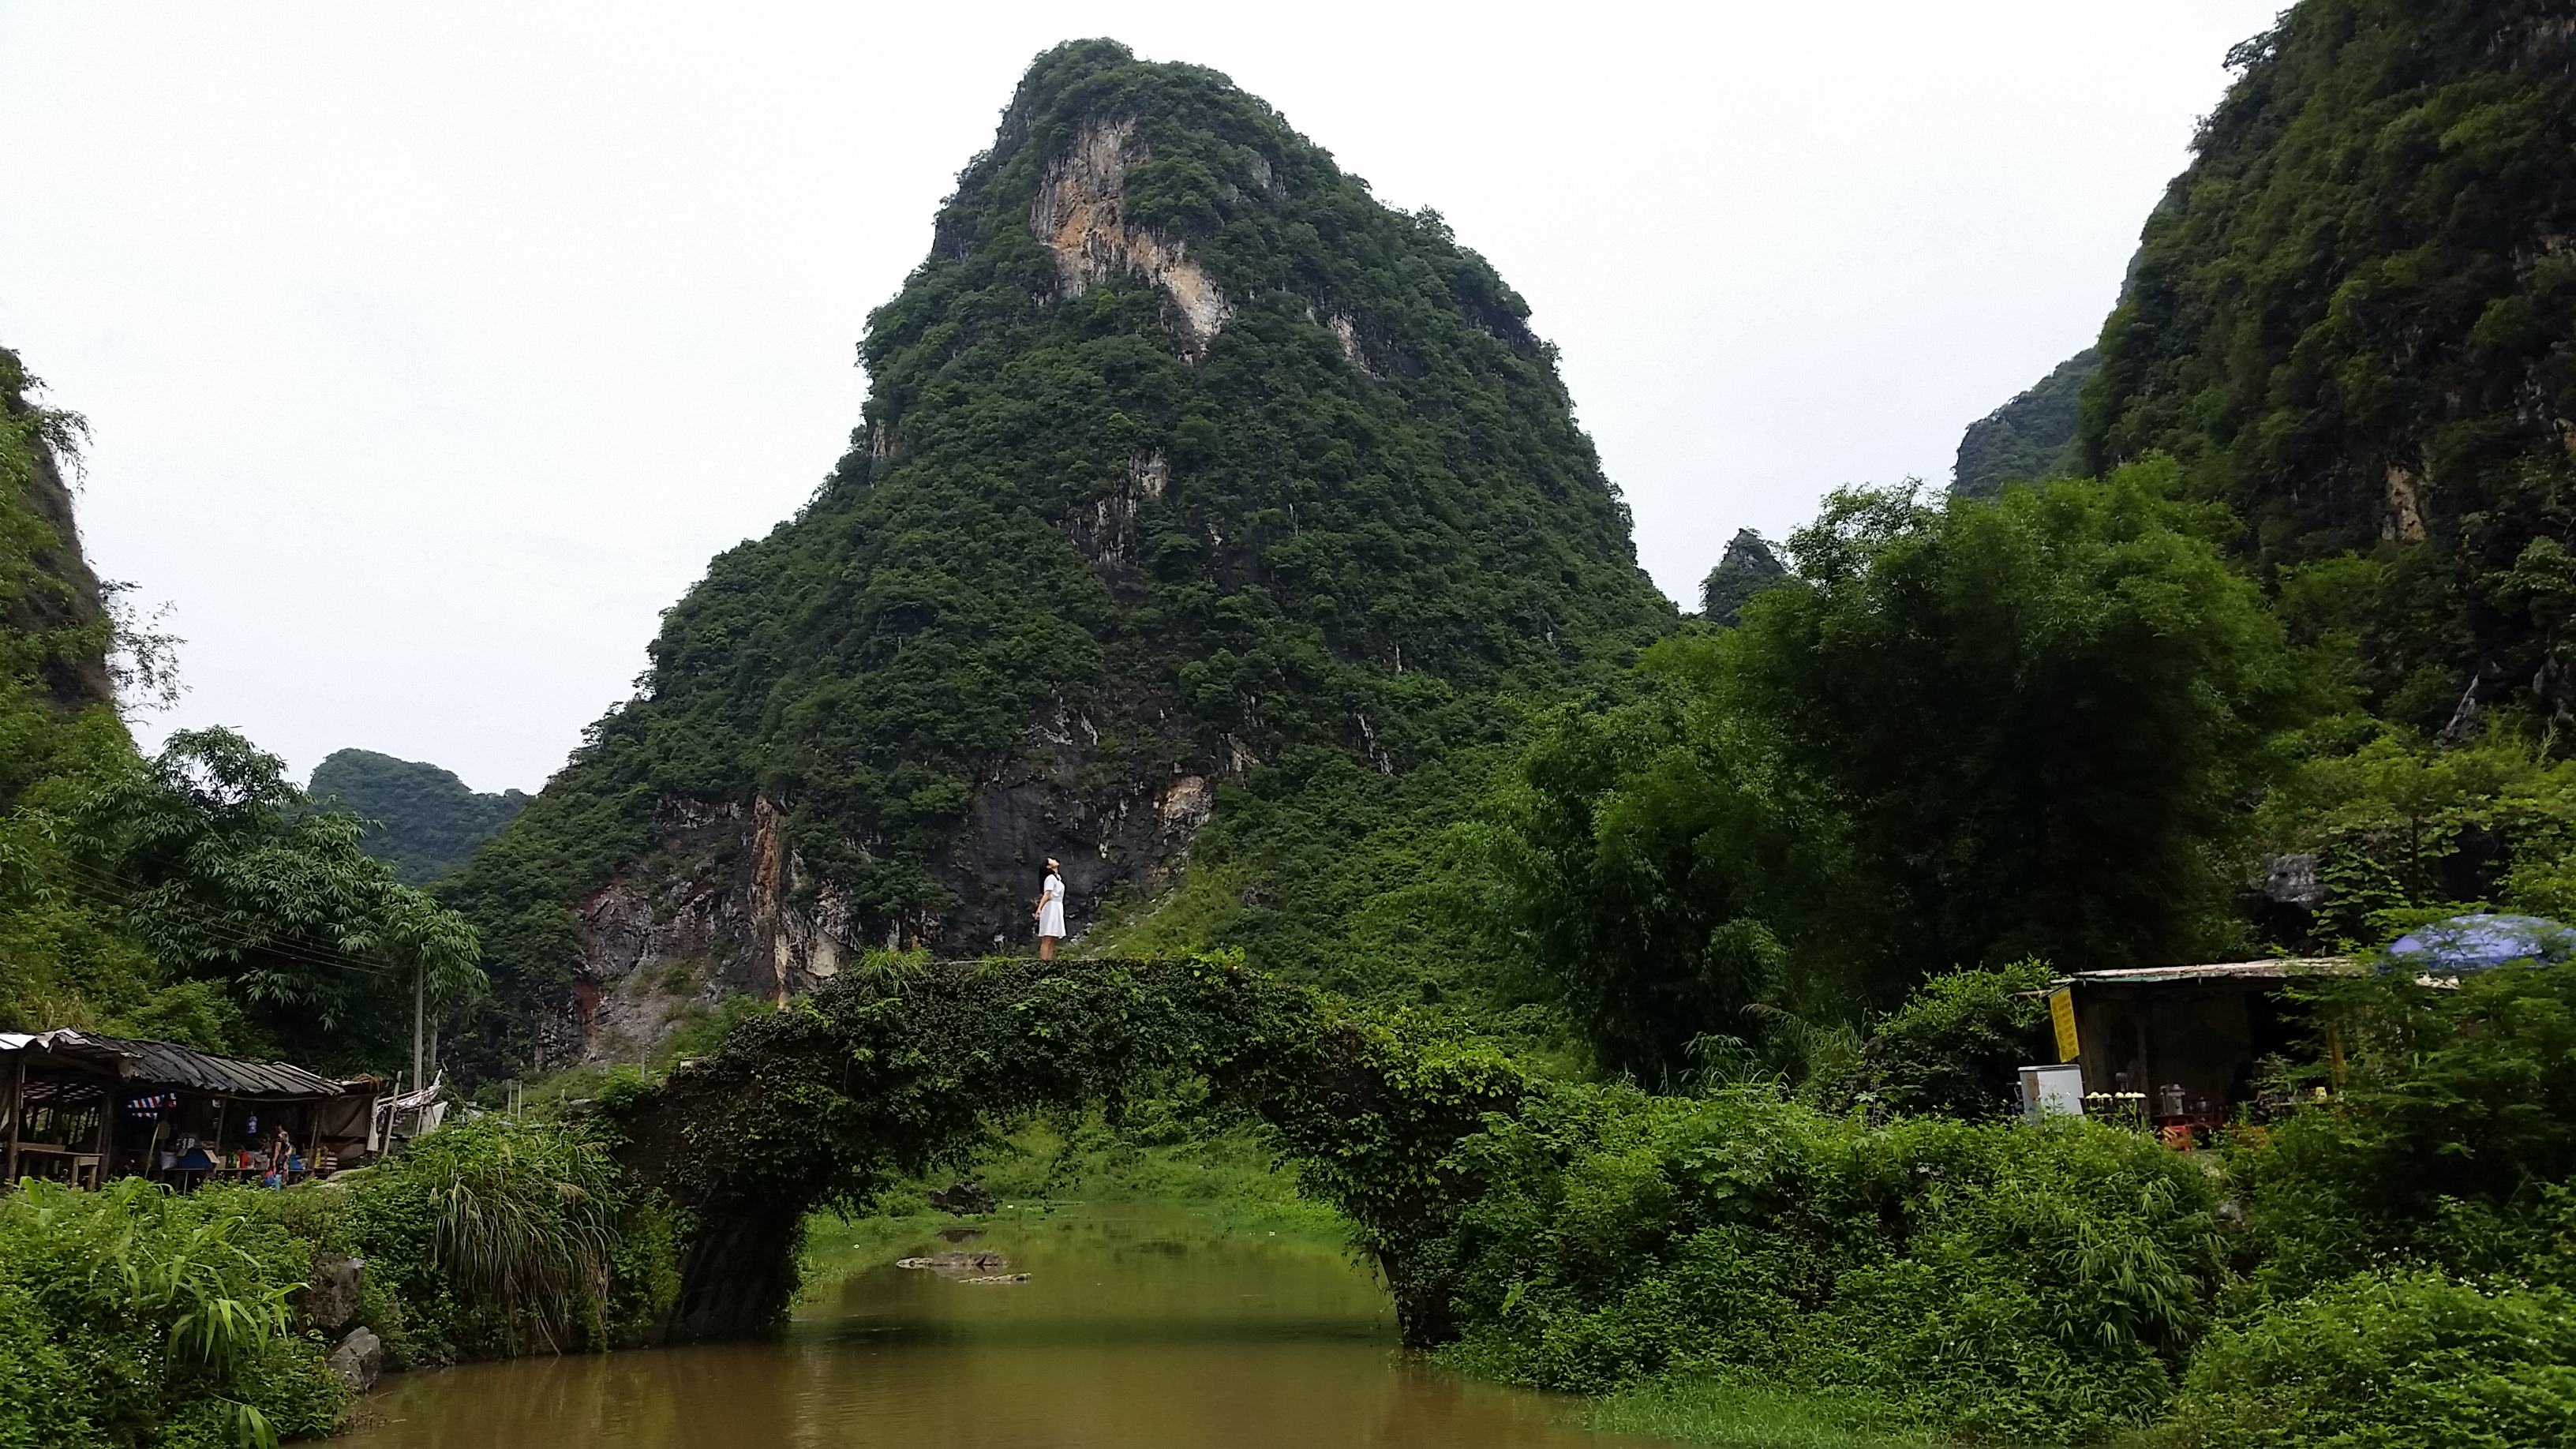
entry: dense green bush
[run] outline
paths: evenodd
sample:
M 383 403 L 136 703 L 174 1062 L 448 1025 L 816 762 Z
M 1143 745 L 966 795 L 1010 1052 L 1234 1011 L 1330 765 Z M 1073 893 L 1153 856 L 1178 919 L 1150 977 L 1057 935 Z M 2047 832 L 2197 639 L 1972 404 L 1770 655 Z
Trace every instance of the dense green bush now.
M 2249 1224 L 2261 1255 L 2257 1275 L 2270 1292 L 2300 1293 L 2398 1256 L 2470 1273 L 2518 1273 L 2576 1228 L 2576 1210 L 2566 1186 L 2576 1175 L 2576 964 L 2501 966 L 2434 987 L 2400 971 L 2323 984 L 2309 993 L 2347 1050 L 2342 1100 L 2334 1110 L 2302 1114 L 2233 1152 L 2232 1176 L 2249 1194 Z
M 1447 1353 L 1457 1363 L 1547 1387 L 1594 1392 L 1665 1371 L 1712 1373 L 1795 1388 L 1851 1388 L 1905 1403 L 1924 1419 L 1981 1436 L 2018 1439 L 2082 1438 L 2154 1417 L 2222 1277 L 2214 1187 L 2205 1173 L 2140 1136 L 2079 1122 L 2039 1129 L 1919 1118 L 1876 1129 L 1750 1089 L 1685 1100 L 1618 1089 L 1561 1087 L 1538 1095 L 1460 1146 L 1455 1159 L 1486 1185 L 1440 1245 L 1456 1271 L 1462 1342 Z
M 1852 1071 L 1838 1081 L 1819 1082 L 1817 1096 L 1829 1107 L 1863 1106 L 1874 1116 L 1937 1114 L 1973 1120 L 2007 1116 L 2018 1107 L 2013 1087 L 2018 1066 L 2056 1060 L 2045 1004 L 2039 994 L 2055 975 L 2045 963 L 2031 959 L 1994 970 L 1964 970 L 1935 975 L 1916 988 L 1897 1011 L 1875 1023 Z
M 637 1343 L 657 1321 L 676 1293 L 678 1228 L 666 1202 L 625 1182 L 592 1132 L 481 1118 L 416 1139 L 406 1157 L 281 1192 L 222 1186 L 174 1196 L 141 1179 L 123 1179 L 94 1194 L 30 1182 L 0 1201 L 0 1446 L 247 1444 L 330 1433 L 348 1394 L 323 1367 L 324 1341 L 297 1322 L 291 1300 L 325 1253 L 358 1256 L 366 1262 L 357 1320 L 384 1338 L 392 1366 Z
M 668 1205 L 625 1180 L 601 1139 L 582 1129 L 522 1125 L 489 1116 L 443 1129 L 413 1142 L 410 1153 L 361 1173 L 328 1231 L 346 1250 L 368 1259 L 370 1277 L 390 1295 L 400 1319 L 377 1326 L 402 1361 L 411 1363 L 619 1346 L 639 1342 L 670 1302 L 676 1282 Z
M 292 1330 L 288 1294 L 310 1271 L 311 1248 L 266 1218 L 252 1193 L 218 1190 L 172 1198 L 140 1179 L 125 1179 L 98 1193 L 77 1193 L 36 1182 L 0 1201 L 0 1380 L 0 1443 L 18 1445 L 263 1443 L 326 1432 L 335 1425 L 347 1393 L 323 1368 L 320 1340 Z
M 2576 965 L 2517 964 L 2430 985 L 2404 970 L 2321 984 L 2306 994 L 2345 1050 L 2343 1089 L 2335 1102 L 2234 1141 L 2228 1177 L 2247 1205 L 2243 1279 L 2226 1294 L 2229 1312 L 2196 1353 L 2171 1429 L 2179 1443 L 2277 1446 L 2558 1445 L 2576 1438 L 2576 1131 Z
M 2301 1298 L 2284 1301 L 2210 1335 L 2191 1365 L 2173 1428 L 2174 1442 L 2232 1449 L 2551 1449 L 2576 1443 L 2576 1300 L 2563 1291 L 2484 1288 L 2449 1280 L 2436 1273 L 2401 1271 L 2360 1276 Z

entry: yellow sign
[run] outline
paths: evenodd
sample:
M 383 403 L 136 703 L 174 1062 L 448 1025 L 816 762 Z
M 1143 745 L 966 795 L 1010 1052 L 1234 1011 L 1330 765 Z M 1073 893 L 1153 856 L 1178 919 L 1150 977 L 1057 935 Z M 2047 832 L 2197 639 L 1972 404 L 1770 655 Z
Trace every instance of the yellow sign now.
M 2071 988 L 2060 988 L 2049 993 L 2047 1000 L 2060 1061 L 2073 1061 L 2079 1054 L 2079 1044 Z

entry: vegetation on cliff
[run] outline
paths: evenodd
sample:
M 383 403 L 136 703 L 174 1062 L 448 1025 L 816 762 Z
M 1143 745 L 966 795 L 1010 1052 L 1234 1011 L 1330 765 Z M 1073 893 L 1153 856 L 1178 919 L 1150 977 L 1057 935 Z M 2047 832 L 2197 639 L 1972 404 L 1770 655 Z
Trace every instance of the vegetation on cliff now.
M 2045 378 L 1965 429 L 1954 463 L 1950 490 L 1970 497 L 1992 499 L 2008 481 L 2036 482 L 2074 474 L 2077 470 L 2075 444 L 2082 388 L 2100 364 L 2097 351 L 2088 347 L 2054 368 Z
M 2576 686 L 2558 656 L 2569 608 L 2560 557 L 2576 446 L 2576 251 L 2576 77 L 2564 15 L 2550 4 L 2410 5 L 2384 0 L 2306 0 L 2231 57 L 2243 72 L 2196 138 L 2194 160 L 2148 223 L 2127 294 L 2102 331 L 2100 372 L 2086 385 L 2078 447 L 2083 471 L 2100 471 L 2160 450 L 2178 460 L 2186 496 L 2226 503 L 2242 526 L 2230 549 L 2272 587 L 2329 575 L 2340 598 L 2336 626 L 2360 635 L 2363 699 L 2382 715 L 2429 733 L 2450 720 L 2469 686 L 2488 701 L 2529 684 L 2549 715 L 2566 719 Z

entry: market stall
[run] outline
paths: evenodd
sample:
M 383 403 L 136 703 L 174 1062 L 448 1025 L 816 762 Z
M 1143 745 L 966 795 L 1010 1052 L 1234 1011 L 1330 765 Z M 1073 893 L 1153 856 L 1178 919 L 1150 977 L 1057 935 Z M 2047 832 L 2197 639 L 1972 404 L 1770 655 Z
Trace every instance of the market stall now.
M 386 1084 L 371 1076 L 340 1082 L 292 1064 L 226 1057 L 167 1042 L 130 1040 L 69 1028 L 39 1033 L 0 1033 L 0 1068 L 6 1096 L 0 1096 L 0 1183 L 31 1175 L 88 1188 L 114 1176 L 148 1176 L 184 1188 L 211 1180 L 247 1178 L 281 1183 L 321 1172 L 381 1149 L 373 1107 Z
M 2080 1066 L 2084 1113 L 2150 1125 L 2177 1147 L 2205 1140 L 2240 1106 L 2257 1101 L 2263 1060 L 2294 1051 L 2304 1026 L 2287 988 L 2300 978 L 2352 974 L 2361 968 L 2345 958 L 2311 958 L 2094 970 L 2075 973 L 2056 982 L 2048 1000 L 2061 1060 Z

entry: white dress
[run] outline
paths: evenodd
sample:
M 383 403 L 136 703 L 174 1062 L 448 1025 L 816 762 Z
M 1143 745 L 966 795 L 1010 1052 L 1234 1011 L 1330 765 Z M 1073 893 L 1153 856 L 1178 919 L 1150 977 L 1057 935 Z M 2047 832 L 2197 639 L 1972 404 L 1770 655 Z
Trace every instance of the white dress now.
M 1050 872 L 1045 879 L 1042 891 L 1038 930 L 1040 937 L 1064 938 L 1067 934 L 1064 911 L 1064 887 L 1060 876 Z

